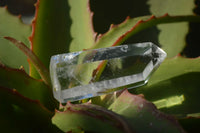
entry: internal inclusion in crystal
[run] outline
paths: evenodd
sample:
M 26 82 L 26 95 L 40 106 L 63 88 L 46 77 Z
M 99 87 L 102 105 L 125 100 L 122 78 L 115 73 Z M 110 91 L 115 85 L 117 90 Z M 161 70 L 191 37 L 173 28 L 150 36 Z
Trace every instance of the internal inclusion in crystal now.
M 167 54 L 161 49 L 149 41 L 145 43 L 132 44 L 106 48 L 82 51 L 52 56 L 50 64 L 50 71 L 53 88 L 54 97 L 60 102 L 74 101 L 97 96 L 109 93 L 115 91 L 119 90 L 126 87 L 128 89 L 137 87 L 146 84 L 150 76 L 158 67 L 165 58 Z M 104 70 L 96 74 L 96 68 L 102 65 L 101 70 Z

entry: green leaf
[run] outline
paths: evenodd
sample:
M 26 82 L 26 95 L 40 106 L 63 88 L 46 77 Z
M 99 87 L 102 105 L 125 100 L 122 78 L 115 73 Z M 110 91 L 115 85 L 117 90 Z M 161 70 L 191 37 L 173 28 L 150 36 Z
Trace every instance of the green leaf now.
M 36 100 L 32 100 L 28 98 L 25 97 L 19 93 L 18 92 L 17 90 L 13 89 L 6 88 L 4 87 L 0 87 L 0 91 L 1 99 L 5 99 L 4 103 L 11 103 L 16 105 L 23 109 L 27 110 L 30 113 L 34 115 L 38 115 L 44 119 L 48 119 L 54 114 L 51 112 L 42 105 L 37 101 Z
M 200 93 L 199 90 L 200 86 L 199 82 L 200 72 L 200 58 L 193 59 L 189 59 L 177 56 L 177 57 L 171 59 L 167 59 L 160 67 L 150 79 L 148 84 L 147 85 L 147 86 L 136 89 L 132 91 L 138 94 L 143 93 L 147 99 L 151 101 L 161 110 L 167 113 L 175 115 L 180 118 L 190 116 L 194 116 L 192 115 L 197 114 L 197 116 L 199 116 L 200 110 L 199 106 L 197 106 L 200 99 L 198 94 Z
M 119 44 L 122 43 L 122 37 L 133 28 L 137 26 L 138 26 L 139 22 L 140 24 L 142 20 L 146 20 L 150 18 L 150 16 L 142 16 L 144 17 L 132 18 L 133 19 L 128 18 L 122 23 L 116 26 L 113 25 L 109 30 L 109 31 L 102 35 L 99 35 L 95 44 L 93 48 L 97 48 L 108 47 L 116 45 L 120 45 Z M 118 44 L 114 44 L 119 40 L 121 41 L 119 43 L 118 41 Z
M 80 51 L 84 49 L 87 49 L 93 46 L 95 42 L 95 37 L 96 35 L 93 30 L 92 15 L 93 15 L 90 10 L 89 0 L 83 0 L 85 1 L 80 0 L 76 1 L 72 0 L 69 0 L 69 4 L 71 8 L 70 13 L 72 21 L 71 29 L 70 29 L 73 40 L 72 41 L 70 44 L 70 52 L 76 51 Z
M 144 16 L 130 19 L 128 18 L 122 23 L 118 25 L 111 27 L 111 28 L 108 32 L 104 34 L 99 36 L 97 41 L 93 48 L 100 48 L 105 47 L 114 46 L 118 45 L 122 43 L 129 38 L 129 37 L 134 35 L 141 31 L 150 27 L 157 26 L 155 25 L 162 24 L 171 23 L 189 21 L 196 22 L 200 22 L 200 17 L 198 16 L 194 16 L 190 15 L 186 16 L 170 16 L 167 14 L 165 14 L 165 15 L 157 17 L 153 16 Z
M 152 77 L 149 82 L 148 85 L 152 85 L 165 80 L 175 77 L 185 74 L 195 72 L 200 72 L 200 58 L 192 59 L 194 58 L 185 58 L 180 56 L 176 56 L 176 57 L 170 59 L 166 59 L 161 65 L 159 68 Z
M 92 24 L 91 20 L 92 14 L 89 9 L 89 1 L 69 1 L 69 6 L 67 1 L 62 0 L 58 2 L 52 1 L 39 1 L 36 5 L 36 14 L 35 19 L 33 23 L 33 33 L 31 39 L 32 44 L 32 48 L 34 52 L 45 65 L 47 67 L 49 67 L 49 60 L 52 55 L 64 53 L 86 49 L 90 47 L 94 44 L 95 35 L 93 31 Z M 31 75 L 34 77 L 38 77 L 32 66 L 31 69 Z M 70 11 L 70 14 L 67 13 Z M 69 8 L 70 5 L 70 10 Z
M 25 97 L 18 93 L 15 89 L 11 89 L 3 87 L 0 86 L 0 108 L 1 106 L 0 115 L 1 119 L 0 120 L 1 128 L 1 132 L 15 132 L 24 133 L 32 131 L 39 132 L 60 132 L 60 130 L 55 127 L 55 126 L 51 124 L 51 118 L 53 114 L 53 113 L 48 110 L 41 104 L 37 101 L 29 99 Z
M 119 95 L 120 94 L 115 94 L 118 95 L 114 101 L 110 105 L 108 108 L 110 110 L 125 117 L 131 126 L 134 127 L 134 131 L 142 133 L 143 131 L 144 133 L 149 132 L 147 133 L 154 132 L 184 132 L 180 125 L 178 123 L 173 117 L 166 115 L 158 110 L 156 108 L 153 104 L 147 101 L 140 95 L 135 95 L 131 94 L 126 90 Z
M 168 53 L 168 57 L 172 57 L 178 55 L 184 48 L 186 44 L 186 36 L 188 33 L 189 29 L 189 25 L 186 21 L 186 23 L 168 24 L 163 25 L 159 25 L 157 26 L 160 31 L 159 36 L 158 35 L 159 42 L 163 49 Z M 163 14 L 167 13 L 170 15 L 191 15 L 193 14 L 193 10 L 195 6 L 194 4 L 194 0 L 177 0 L 172 2 L 171 0 L 166 0 L 162 1 L 158 0 L 148 0 L 148 4 L 150 5 L 150 9 L 151 13 L 157 16 L 163 15 Z M 181 6 L 184 5 L 186 6 Z
M 113 46 L 118 45 L 122 43 L 128 39 L 129 37 L 133 36 L 139 32 L 153 26 L 155 26 L 159 24 L 171 23 L 176 22 L 191 21 L 195 21 L 199 22 L 200 21 L 200 17 L 198 16 L 169 16 L 167 13 L 166 15 L 159 17 L 151 16 L 146 16 L 130 19 L 129 18 L 125 21 L 119 25 L 115 26 L 112 27 L 108 32 L 101 36 L 99 36 L 96 43 L 92 48 L 99 48 Z M 87 68 L 90 70 L 90 74 L 89 71 L 86 77 L 91 77 L 91 75 L 96 71 L 102 71 L 103 67 L 99 67 L 96 70 L 97 66 L 93 66 L 93 68 Z M 86 69 L 86 68 L 85 66 L 84 69 Z
M 10 42 L 4 39 L 3 36 L 11 36 L 25 43 L 28 48 L 30 44 L 29 43 L 28 37 L 30 36 L 31 32 L 31 27 L 30 25 L 26 25 L 21 22 L 20 18 L 12 15 L 8 12 L 6 8 L 0 8 L 0 17 L 1 15 L 0 24 L 0 62 L 10 67 L 17 68 L 18 68 L 23 65 L 27 73 L 29 69 L 28 66 L 27 57 L 18 49 L 13 45 L 10 44 Z M 8 51 L 9 49 L 9 53 Z
M 126 123 L 125 119 L 113 112 L 99 106 L 86 103 L 84 104 L 72 104 L 68 103 L 65 107 L 65 111 L 61 112 L 60 111 L 56 111 L 56 113 L 52 120 L 52 122 L 64 132 L 68 132 L 71 131 L 75 132 L 79 131 L 92 132 L 103 132 L 107 133 L 114 132 L 118 133 L 123 132 L 131 132 L 131 127 Z
M 51 89 L 42 81 L 36 80 L 27 75 L 23 70 L 8 68 L 4 66 L 0 66 L 0 86 L 3 86 L 8 88 L 12 88 L 16 90 L 21 94 L 24 96 L 34 100 L 39 100 L 44 106 L 53 111 L 57 105 L 57 103 L 53 97 L 53 95 Z
M 50 59 L 51 56 L 57 54 L 64 53 L 68 52 L 69 46 L 71 39 L 70 33 L 69 28 L 70 30 L 71 21 L 69 15 L 69 6 L 66 0 L 61 0 L 57 1 L 53 0 L 38 0 L 37 4 L 36 5 L 36 11 L 35 18 L 33 21 L 32 26 L 33 28 L 32 35 L 30 38 L 32 49 L 33 51 L 39 58 L 44 64 L 47 68 L 49 67 Z M 39 78 L 39 76 L 33 65 L 31 65 L 30 72 L 31 76 L 36 77 L 34 78 Z
M 88 132 L 119 132 L 128 133 L 135 132 L 144 133 L 149 132 L 147 133 L 154 132 L 184 132 L 184 131 L 173 117 L 166 115 L 157 110 L 155 106 L 140 96 L 130 94 L 127 90 L 119 92 L 115 95 L 110 95 L 116 97 L 115 100 L 111 102 L 108 108 L 109 110 L 105 108 L 99 106 L 86 103 L 84 104 L 75 104 L 73 105 L 69 103 L 65 106 L 64 111 L 62 112 L 57 111 L 55 115 L 52 120 L 55 125 L 59 127 L 62 131 L 67 132 L 71 131 L 82 130 Z
M 29 59 L 33 64 L 37 70 L 43 80 L 47 85 L 51 86 L 49 71 L 48 70 L 38 58 L 31 50 L 27 47 L 26 46 L 23 42 L 17 40 L 11 37 L 3 37 L 6 39 L 10 41 L 22 51 Z

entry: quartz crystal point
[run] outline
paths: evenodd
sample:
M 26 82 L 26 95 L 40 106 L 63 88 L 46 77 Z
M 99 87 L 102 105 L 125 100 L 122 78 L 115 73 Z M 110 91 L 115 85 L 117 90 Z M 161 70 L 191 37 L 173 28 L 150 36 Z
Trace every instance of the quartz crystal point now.
M 70 53 L 56 55 L 51 57 L 50 68 L 50 72 L 53 88 L 53 92 L 54 96 L 59 102 L 63 103 L 69 101 L 74 101 L 97 96 L 105 94 L 125 88 L 134 88 L 146 84 L 150 76 L 158 67 L 165 58 L 167 54 L 161 49 L 149 41 L 144 43 L 141 43 L 105 48 L 89 50 Z

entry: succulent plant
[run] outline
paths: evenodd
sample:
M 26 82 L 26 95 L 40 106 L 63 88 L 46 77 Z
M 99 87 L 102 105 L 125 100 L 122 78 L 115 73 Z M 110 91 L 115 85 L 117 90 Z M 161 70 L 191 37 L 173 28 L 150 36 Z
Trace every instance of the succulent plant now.
M 105 1 L 73 0 L 38 0 L 35 4 L 35 15 L 31 25 L 22 23 L 21 17 L 16 16 L 9 12 L 10 8 L 9 6 L 0 7 L 0 115 L 1 132 L 90 132 L 136 132 L 140 133 L 145 132 L 192 132 L 197 131 L 200 124 L 199 90 L 200 86 L 199 80 L 200 74 L 200 60 L 198 52 L 199 39 L 198 35 L 199 29 L 200 16 L 198 16 L 199 4 L 199 0 L 179 0 L 173 1 L 169 0 L 161 1 L 155 0 L 137 1 L 133 0 L 123 1 Z M 145 41 L 151 41 L 157 44 L 168 53 L 168 57 L 154 74 L 147 85 L 131 90 L 124 89 L 124 90 L 110 94 L 72 103 L 68 102 L 64 106 L 54 99 L 50 80 L 49 69 L 50 58 L 52 55 L 89 49 L 109 47 L 129 43 L 142 42 Z M 34 3 L 34 0 L 21 0 L 22 3 Z M 86 74 L 85 77 L 90 76 Z M 111 24 L 110 28 L 107 27 Z

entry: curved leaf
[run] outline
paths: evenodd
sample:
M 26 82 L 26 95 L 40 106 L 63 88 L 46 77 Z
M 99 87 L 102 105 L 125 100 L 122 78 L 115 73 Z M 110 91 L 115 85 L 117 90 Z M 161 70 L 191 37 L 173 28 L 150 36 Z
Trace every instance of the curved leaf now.
M 143 95 L 135 95 L 131 94 L 126 90 L 124 90 L 113 94 L 107 95 L 103 97 L 102 95 L 101 99 L 97 102 L 93 98 L 92 103 L 101 105 L 116 113 L 125 119 L 127 123 L 132 129 L 132 131 L 142 133 L 146 133 L 146 132 L 150 133 L 161 132 L 167 132 L 165 133 L 172 132 L 184 132 L 184 131 L 178 123 L 172 116 L 166 115 L 158 110 L 156 108 L 153 104 L 145 100 L 142 96 Z
M 24 70 L 14 69 L 9 68 L 0 65 L 0 86 L 8 87 L 9 88 L 13 88 L 18 91 L 18 92 L 24 96 L 34 100 L 39 100 L 44 106 L 53 111 L 57 105 L 57 103 L 53 97 L 53 95 L 50 88 L 43 82 L 32 78 L 25 73 Z
M 164 14 L 166 15 L 159 17 L 151 16 L 147 16 L 139 17 L 131 19 L 127 18 L 124 22 L 119 25 L 111 27 L 111 28 L 108 32 L 103 35 L 101 35 L 99 36 L 97 41 L 93 48 L 99 48 L 113 46 L 121 44 L 123 42 L 129 38 L 129 37 L 134 35 L 141 31 L 150 27 L 155 26 L 159 24 L 163 24 L 170 23 L 178 22 L 191 21 L 200 22 L 200 17 L 198 16 L 169 16 L 168 14 Z
M 96 43 L 92 48 L 97 48 L 113 46 L 121 44 L 123 42 L 129 38 L 129 37 L 134 35 L 143 30 L 156 25 L 166 23 L 180 22 L 187 21 L 195 21 L 200 22 L 200 17 L 198 16 L 170 16 L 167 14 L 165 15 L 160 17 L 150 16 L 152 17 L 148 16 L 140 17 L 131 19 L 127 18 L 126 21 L 119 25 L 115 26 L 112 27 L 108 32 L 101 36 L 100 35 Z M 91 71 L 90 72 L 87 76 L 96 71 L 102 71 L 103 67 L 99 67 L 95 66 L 91 69 L 92 68 L 87 68 Z
M 35 18 L 33 21 L 32 26 L 33 28 L 32 35 L 30 38 L 31 43 L 31 47 L 33 51 L 39 58 L 44 64 L 47 68 L 49 67 L 50 59 L 51 56 L 56 54 L 69 52 L 68 51 L 69 43 L 71 39 L 69 28 L 71 24 L 71 21 L 69 15 L 69 6 L 66 0 L 61 0 L 57 1 L 53 0 L 39 0 L 36 4 L 36 9 Z M 30 71 L 31 76 L 35 77 L 36 78 L 40 78 L 37 72 L 31 64 Z
M 188 33 L 189 29 L 189 25 L 187 22 L 185 23 L 169 24 L 159 25 L 157 26 L 160 31 L 159 36 L 158 35 L 159 42 L 163 49 L 168 53 L 168 57 L 172 57 L 178 55 L 184 48 L 186 44 L 186 36 Z M 150 5 L 150 10 L 152 14 L 159 16 L 165 13 L 167 13 L 171 15 L 192 15 L 194 7 L 195 7 L 194 0 L 177 0 L 172 2 L 171 0 L 166 0 L 162 1 L 158 0 L 148 0 L 148 4 Z M 183 5 L 188 5 L 186 6 L 181 6 Z
M 131 129 L 124 119 L 115 113 L 99 106 L 90 104 L 72 104 L 68 103 L 65 108 L 65 111 L 61 112 L 57 111 L 55 115 L 52 120 L 53 123 L 60 128 L 63 132 L 76 131 L 97 132 L 102 132 L 107 133 L 114 132 L 119 133 L 126 132 L 124 133 L 129 133 L 132 131 Z
M 25 69 L 28 73 L 29 68 L 28 67 L 27 57 L 18 49 L 14 46 L 8 43 L 10 43 L 10 42 L 4 39 L 3 36 L 11 36 L 17 39 L 18 40 L 23 41 L 26 45 L 28 48 L 30 44 L 29 43 L 28 36 L 30 36 L 31 32 L 31 27 L 30 25 L 26 25 L 21 22 L 20 18 L 12 15 L 7 11 L 7 8 L 0 8 L 0 17 L 1 15 L 0 24 L 0 62 L 10 67 L 19 68 L 20 66 L 24 66 Z M 7 51 L 8 49 L 9 51 L 9 52 Z
M 146 132 L 150 133 L 150 132 L 154 133 L 155 132 L 184 132 L 184 131 L 178 123 L 173 117 L 166 115 L 158 110 L 156 108 L 153 104 L 145 100 L 142 96 L 130 94 L 127 90 L 125 90 L 118 96 L 108 108 L 109 109 L 125 117 L 132 126 L 134 126 L 135 131 L 138 132 L 142 133 L 142 132 L 146 133 Z
M 180 56 L 176 56 L 176 57 L 170 59 L 166 59 L 161 65 L 160 67 L 155 73 L 149 81 L 149 84 L 147 85 L 152 85 L 162 81 L 165 80 L 181 75 L 188 73 L 195 72 L 200 72 L 200 58 L 192 59 L 194 58 L 185 58 Z
M 36 15 L 32 25 L 33 25 L 33 30 L 32 35 L 30 39 L 32 43 L 32 49 L 35 53 L 45 65 L 47 68 L 49 65 L 49 60 L 52 55 L 69 52 L 76 51 L 89 48 L 94 44 L 95 37 L 95 33 L 93 31 L 92 24 L 91 20 L 92 14 L 89 9 L 89 1 L 66 1 L 62 0 L 58 2 L 53 1 L 39 1 L 36 5 Z M 31 75 L 34 77 L 38 77 L 33 67 L 31 67 Z M 69 15 L 69 10 L 71 11 Z M 70 28 L 71 25 L 71 30 Z M 70 5 L 70 9 L 69 8 Z
M 6 39 L 10 41 L 22 51 L 29 59 L 33 64 L 37 70 L 43 80 L 47 85 L 51 86 L 50 78 L 48 77 L 50 77 L 48 69 L 46 68 L 45 67 L 43 64 L 33 52 L 27 47 L 26 46 L 23 42 L 17 40 L 11 37 L 3 37 Z
M 199 82 L 200 72 L 200 58 L 192 59 L 188 59 L 181 57 L 177 56 L 177 57 L 171 59 L 167 59 L 155 73 L 149 81 L 149 83 L 144 87 L 138 88 L 132 91 L 136 93 L 141 93 L 145 95 L 146 98 L 154 103 L 159 108 L 163 111 L 167 113 L 175 115 L 180 118 L 192 115 L 200 112 L 199 103 L 199 90 L 200 86 Z
M 1 106 L 0 114 L 1 120 L 0 118 L 1 130 L 3 132 L 16 132 L 23 133 L 32 131 L 39 132 L 59 132 L 59 128 L 58 130 L 54 125 L 51 125 L 50 120 L 53 114 L 53 113 L 49 111 L 42 105 L 37 101 L 26 98 L 20 94 L 15 90 L 3 87 L 0 87 L 0 108 Z
M 26 98 L 19 93 L 14 89 L 4 88 L 6 87 L 0 87 L 0 91 L 1 99 L 6 99 L 5 102 L 6 103 L 12 103 L 18 106 L 23 109 L 27 110 L 28 111 L 34 115 L 38 115 L 44 119 L 49 119 L 54 114 L 48 110 L 42 105 L 37 101 L 35 100 L 36 101 Z

